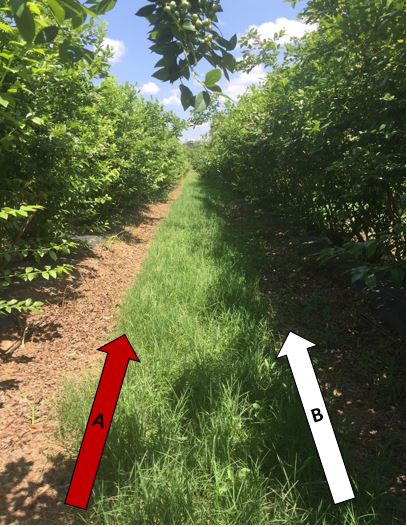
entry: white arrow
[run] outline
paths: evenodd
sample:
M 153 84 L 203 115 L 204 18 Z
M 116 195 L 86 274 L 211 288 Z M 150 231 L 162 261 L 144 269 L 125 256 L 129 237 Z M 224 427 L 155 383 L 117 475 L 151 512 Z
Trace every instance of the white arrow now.
M 316 345 L 291 332 L 290 332 L 277 357 L 287 356 L 299 393 L 305 412 L 321 461 L 333 499 L 335 504 L 354 498 L 354 494 L 351 485 L 335 435 L 309 355 L 308 348 Z

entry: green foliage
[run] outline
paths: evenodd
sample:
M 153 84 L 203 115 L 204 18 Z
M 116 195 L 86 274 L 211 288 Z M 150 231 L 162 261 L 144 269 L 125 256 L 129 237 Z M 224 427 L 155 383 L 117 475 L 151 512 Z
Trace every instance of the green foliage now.
M 188 159 L 193 169 L 197 171 L 201 168 L 201 162 L 205 146 L 203 140 L 199 141 L 189 141 L 184 144 L 184 148 Z
M 152 27 L 149 33 L 149 39 L 153 42 L 150 49 L 163 57 L 156 64 L 157 69 L 153 76 L 160 80 L 174 82 L 181 79 L 181 97 L 184 108 L 193 107 L 198 111 L 206 108 L 211 99 L 210 92 L 222 92 L 217 83 L 207 82 L 200 82 L 205 89 L 196 98 L 191 92 L 187 92 L 184 82 L 190 79 L 191 73 L 199 80 L 195 72 L 196 65 L 203 59 L 216 68 L 222 68 L 215 74 L 219 81 L 222 71 L 227 79 L 235 66 L 235 58 L 230 52 L 236 47 L 237 41 L 236 35 L 227 40 L 223 37 L 217 25 L 218 20 L 217 13 L 223 11 L 219 0 L 149 0 L 148 4 L 138 10 L 136 14 L 147 19 Z M 31 45 L 34 44 L 33 54 L 49 51 L 48 44 L 53 44 L 53 51 L 63 61 L 93 60 L 95 51 L 85 42 L 79 42 L 77 37 L 90 20 L 107 12 L 115 6 L 117 0 L 88 0 L 84 2 L 77 0 L 1 0 L 0 5 L 1 11 L 6 18 L 11 18 L 15 24 L 15 29 L 0 19 L 0 27 L 5 26 L 2 30 L 15 37 L 19 34 L 31 52 Z M 20 46 L 24 44 L 16 38 L 16 43 Z M 8 101 L 0 98 L 0 104 Z
M 0 292 L 19 281 L 28 282 L 41 277 L 47 279 L 69 274 L 71 266 L 65 264 L 56 266 L 46 265 L 41 269 L 34 267 L 24 267 L 23 262 L 27 260 L 38 262 L 44 259 L 58 260 L 58 253 L 69 254 L 70 248 L 76 245 L 65 240 L 58 244 L 53 243 L 45 247 L 39 247 L 35 244 L 23 242 L 22 238 L 36 212 L 44 208 L 40 205 L 22 205 L 17 209 L 6 207 L 0 209 Z M 12 299 L 4 299 L 0 298 L 0 316 L 16 311 L 21 313 L 38 312 L 38 308 L 43 304 L 39 301 L 34 301 L 30 298 L 22 300 Z
M 248 199 L 257 201 L 264 208 L 279 208 L 284 214 L 309 227 L 326 233 L 333 244 L 357 259 L 358 267 L 365 266 L 368 272 L 359 271 L 353 276 L 366 278 L 371 286 L 377 277 L 396 279 L 399 284 L 404 281 L 402 269 L 405 260 L 404 155 L 405 133 L 404 117 L 405 99 L 405 38 L 404 3 L 400 0 L 361 2 L 357 0 L 310 0 L 302 16 L 304 22 L 317 24 L 317 29 L 302 39 L 286 46 L 284 61 L 278 60 L 280 51 L 277 43 L 262 40 L 253 33 L 243 41 L 246 46 L 240 68 L 248 70 L 260 63 L 273 68 L 265 85 L 242 97 L 237 105 L 228 105 L 225 111 L 217 114 L 212 121 L 212 133 L 205 162 L 207 173 L 222 179 Z
M 165 111 L 157 101 L 145 101 L 134 86 L 128 84 L 120 86 L 109 75 L 108 57 L 110 52 L 103 49 L 104 27 L 91 21 L 84 22 L 89 12 L 74 0 L 65 1 L 12 2 L 0 0 L 0 168 L 2 176 L 0 202 L 1 288 L 13 286 L 17 281 L 38 278 L 54 278 L 64 274 L 69 267 L 48 265 L 74 246 L 68 242 L 70 235 L 82 232 L 104 231 L 130 213 L 137 212 L 146 202 L 163 197 L 186 167 L 185 155 L 178 139 L 185 124 L 173 114 Z M 99 1 L 90 3 L 93 10 L 99 13 L 112 6 L 114 2 Z M 35 35 L 27 35 L 26 17 L 35 20 Z M 45 267 L 33 266 L 43 259 Z M 6 304 L 16 309 L 21 304 Z
M 21 313 L 38 313 L 39 309 L 43 304 L 42 302 L 38 301 L 33 302 L 31 298 L 30 298 L 19 301 L 15 299 L 9 300 L 0 300 L 0 316 L 3 315 L 12 313 L 14 311 Z
M 193 107 L 197 113 L 205 110 L 210 103 L 212 92 L 221 93 L 221 88 L 217 84 L 223 75 L 229 80 L 229 73 L 235 70 L 235 59 L 231 52 L 236 47 L 237 41 L 236 35 L 226 40 L 219 31 L 217 14 L 223 10 L 219 0 L 150 0 L 148 4 L 140 9 L 136 14 L 147 19 L 150 23 L 151 27 L 149 38 L 153 43 L 150 49 L 163 57 L 155 64 L 156 70 L 153 76 L 162 81 L 168 81 L 172 83 L 180 80 L 181 100 L 184 108 Z M 215 68 L 208 72 L 203 83 L 195 73 L 196 65 L 204 59 Z M 192 73 L 202 86 L 204 90 L 194 96 L 184 83 L 190 79 Z
M 104 14 L 115 6 L 117 0 L 88 0 L 84 3 L 90 7 L 87 7 L 78 0 L 9 0 L 3 2 L 5 5 L 4 11 L 11 15 L 20 34 L 27 43 L 45 44 L 54 41 L 61 27 L 64 22 L 69 23 L 69 27 L 76 29 L 86 22 L 88 16 L 93 17 L 97 15 Z M 44 18 L 44 14 L 49 14 L 52 20 L 48 26 Z M 63 54 L 63 48 L 60 47 L 60 53 Z
M 147 201 L 161 197 L 182 172 L 183 161 L 178 139 L 183 126 L 179 119 L 163 110 L 159 103 L 145 101 L 131 85 L 118 86 L 112 79 L 106 79 L 97 88 L 89 86 L 89 80 L 83 78 L 83 72 L 69 70 L 57 76 L 59 83 L 54 83 L 54 78 L 43 78 L 35 88 L 36 98 L 33 104 L 47 109 L 48 117 L 44 125 L 25 136 L 25 142 L 20 142 L 18 156 L 14 148 L 3 153 L 5 172 L 8 177 L 5 188 L 6 195 L 17 202 L 30 201 L 32 194 L 46 208 L 41 214 L 41 224 L 35 224 L 38 233 L 53 233 L 56 237 L 69 232 L 105 230 L 128 210 L 135 210 Z

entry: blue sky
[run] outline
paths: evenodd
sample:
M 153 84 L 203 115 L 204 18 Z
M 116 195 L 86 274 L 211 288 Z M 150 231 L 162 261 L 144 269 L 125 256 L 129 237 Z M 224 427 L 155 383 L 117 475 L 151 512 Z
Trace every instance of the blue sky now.
M 151 77 L 154 70 L 154 64 L 160 58 L 148 49 L 150 43 L 147 39 L 148 23 L 145 19 L 133 15 L 141 7 L 146 4 L 145 0 L 118 0 L 116 7 L 102 19 L 108 23 L 107 43 L 115 50 L 115 56 L 112 62 L 112 72 L 120 82 L 128 81 L 137 85 L 147 97 L 157 97 L 167 108 L 185 119 L 188 115 L 181 107 L 178 95 L 178 86 L 161 82 Z M 307 28 L 295 18 L 306 2 L 301 2 L 293 9 L 289 3 L 282 0 L 222 0 L 224 12 L 219 14 L 220 25 L 224 35 L 228 38 L 234 34 L 244 34 L 250 26 L 257 26 L 262 34 L 272 36 L 274 32 L 284 27 L 287 32 L 287 38 L 291 35 L 300 37 Z M 260 82 L 264 76 L 264 70 L 259 67 L 249 75 L 238 74 L 233 76 L 230 84 L 224 86 L 224 90 L 235 100 L 250 84 Z M 207 126 L 203 126 L 188 130 L 184 135 L 184 139 L 196 139 L 207 130 Z

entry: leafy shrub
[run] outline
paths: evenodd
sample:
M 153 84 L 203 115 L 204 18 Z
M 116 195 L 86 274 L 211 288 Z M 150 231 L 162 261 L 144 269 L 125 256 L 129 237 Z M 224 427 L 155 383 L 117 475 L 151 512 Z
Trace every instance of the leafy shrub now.
M 56 261 L 59 253 L 69 254 L 70 249 L 76 244 L 63 240 L 59 243 L 52 243 L 45 247 L 27 243 L 22 238 L 35 213 L 43 208 L 37 205 L 23 205 L 16 209 L 5 207 L 0 210 L 0 292 L 19 281 L 29 282 L 40 277 L 47 279 L 69 274 L 72 267 L 66 264 L 52 266 L 47 264 L 42 268 L 22 265 L 27 258 L 38 263 L 45 258 Z M 0 316 L 17 311 L 21 313 L 36 312 L 43 302 L 34 301 L 30 298 L 21 300 L 13 299 L 4 299 L 0 298 Z
M 370 271 L 362 276 L 379 274 L 394 277 L 400 282 L 400 263 L 405 262 L 404 155 L 405 131 L 404 117 L 405 99 L 405 46 L 404 3 L 399 0 L 363 2 L 356 0 L 310 0 L 302 16 L 304 22 L 316 25 L 317 29 L 302 39 L 287 46 L 284 61 L 278 60 L 280 50 L 278 44 L 252 37 L 244 42 L 250 43 L 240 66 L 249 70 L 259 63 L 274 67 L 265 84 L 242 97 L 237 105 L 229 105 L 213 119 L 211 136 L 207 151 L 206 174 L 223 180 L 242 194 L 245 198 L 256 202 L 264 208 L 278 209 L 301 224 L 325 232 L 334 245 L 358 254 L 358 258 Z M 371 256 L 365 258 L 374 248 L 380 248 L 379 260 L 371 262 Z M 359 247 L 369 248 L 364 254 Z
M 17 280 L 31 280 L 38 277 L 53 278 L 68 273 L 68 267 L 48 264 L 73 246 L 68 241 L 74 233 L 104 231 L 138 211 L 147 202 L 162 198 L 186 168 L 186 158 L 179 139 L 185 124 L 172 113 L 165 111 L 158 101 L 146 101 L 135 86 L 118 84 L 109 74 L 109 51 L 103 48 L 104 28 L 92 21 L 85 23 L 83 7 L 75 14 L 78 3 L 72 2 L 72 13 L 68 8 L 56 27 L 53 6 L 60 2 L 12 2 L 0 0 L 0 108 L 0 162 L 1 184 L 0 205 L 1 289 L 11 287 Z M 33 308 L 33 303 L 21 303 L 9 298 L 2 301 L 0 312 L 27 311 Z M 48 258 L 44 268 L 34 266 L 42 258 Z M 93 7 L 99 9 L 99 4 L 113 4 L 96 0 Z

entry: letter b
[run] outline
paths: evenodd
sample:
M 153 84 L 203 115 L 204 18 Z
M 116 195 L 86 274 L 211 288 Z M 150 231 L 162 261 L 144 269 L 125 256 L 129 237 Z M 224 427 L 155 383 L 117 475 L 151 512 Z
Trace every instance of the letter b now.
M 314 422 L 318 422 L 322 420 L 323 418 L 323 416 L 319 408 L 314 408 L 316 409 L 312 409 L 311 411 L 314 421 Z

